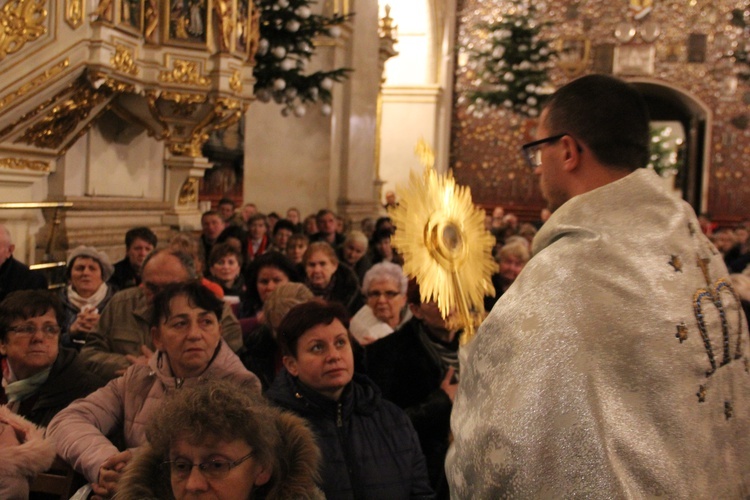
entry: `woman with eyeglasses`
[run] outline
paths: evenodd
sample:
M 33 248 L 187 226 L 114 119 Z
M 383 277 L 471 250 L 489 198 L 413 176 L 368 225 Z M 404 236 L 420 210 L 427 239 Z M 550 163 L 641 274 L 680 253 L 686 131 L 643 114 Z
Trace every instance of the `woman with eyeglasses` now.
M 412 317 L 410 310 L 406 306 L 406 293 L 408 281 L 400 265 L 389 262 L 382 262 L 369 269 L 363 279 L 362 292 L 367 303 L 352 317 L 350 330 L 355 339 L 362 345 L 368 345 L 392 333 Z
M 156 350 L 147 364 L 133 364 L 120 376 L 86 398 L 76 401 L 54 418 L 49 427 L 49 435 L 56 443 L 58 454 L 91 482 L 94 494 L 104 497 L 112 495 L 116 489 L 121 472 L 132 457 L 132 449 L 146 443 L 145 428 L 169 393 L 198 385 L 209 379 L 223 379 L 232 381 L 243 386 L 243 390 L 260 393 L 260 384 L 257 377 L 245 369 L 240 360 L 222 339 L 220 324 L 224 303 L 198 281 L 167 285 L 155 296 L 151 321 L 151 335 Z M 124 437 L 123 452 L 108 438 L 115 433 Z
M 55 415 L 76 399 L 83 397 L 105 384 L 105 380 L 87 370 L 78 358 L 76 350 L 60 347 L 60 333 L 66 317 L 62 302 L 54 293 L 46 290 L 25 290 L 11 293 L 0 304 L 0 363 L 2 367 L 2 384 L 0 388 L 0 404 L 7 405 L 9 410 L 40 426 L 46 426 Z
M 354 358 L 348 326 L 348 314 L 341 304 L 315 300 L 295 306 L 286 315 L 279 326 L 278 339 L 284 354 L 282 360 L 285 368 L 275 379 L 266 396 L 276 404 L 306 419 L 312 427 L 322 454 L 321 487 L 327 499 L 382 499 L 435 498 L 429 483 L 425 461 L 417 435 L 407 414 L 395 405 L 383 399 L 377 386 L 365 376 L 354 372 Z
M 212 498 L 217 500 L 278 499 L 311 499 L 324 498 L 316 485 L 319 452 L 311 432 L 300 418 L 272 407 L 263 400 L 240 390 L 233 384 L 223 381 L 211 381 L 190 390 L 181 391 L 166 401 L 147 427 L 148 444 L 138 452 L 122 478 L 116 498 L 132 499 L 153 498 Z

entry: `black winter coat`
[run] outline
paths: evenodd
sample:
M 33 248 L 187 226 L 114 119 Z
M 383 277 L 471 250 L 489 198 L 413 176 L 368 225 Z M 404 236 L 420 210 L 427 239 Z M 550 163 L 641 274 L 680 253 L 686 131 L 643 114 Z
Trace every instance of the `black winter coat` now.
M 0 267 L 0 302 L 9 294 L 15 291 L 33 289 L 47 289 L 47 280 L 39 271 L 31 271 L 28 266 L 18 261 L 11 255 Z
M 75 400 L 87 396 L 97 389 L 106 385 L 107 380 L 87 370 L 83 362 L 81 362 L 75 350 L 61 347 L 46 382 L 42 384 L 36 394 L 21 402 L 18 414 L 37 425 L 46 427 L 55 415 Z M 7 403 L 6 395 L 0 386 L 0 404 Z
M 323 463 L 321 488 L 328 500 L 349 499 L 431 499 L 435 496 L 430 488 L 424 456 L 419 445 L 418 438 L 409 419 L 404 412 L 390 402 L 381 399 L 379 391 L 367 377 L 355 374 L 352 382 L 347 386 L 338 402 L 331 400 L 304 386 L 283 369 L 266 395 L 272 401 L 306 419 L 311 425 L 322 453 Z
M 452 403 L 449 397 L 440 387 L 447 371 L 439 359 L 432 356 L 422 343 L 418 333 L 421 323 L 417 318 L 413 318 L 392 334 L 366 347 L 366 355 L 367 374 L 381 389 L 383 397 L 404 409 L 409 416 L 418 434 L 421 446 L 426 458 L 431 483 L 439 498 L 448 498 L 447 481 L 445 477 L 444 464 L 450 440 L 450 417 L 452 409 Z

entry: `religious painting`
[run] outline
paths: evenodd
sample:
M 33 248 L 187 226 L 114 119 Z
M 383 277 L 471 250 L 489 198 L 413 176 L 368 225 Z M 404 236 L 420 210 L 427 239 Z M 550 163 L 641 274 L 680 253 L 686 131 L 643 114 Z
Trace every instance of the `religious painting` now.
M 613 70 L 615 75 L 653 75 L 655 62 L 655 50 L 653 45 L 648 45 L 633 44 L 629 45 L 623 45 L 615 47 L 614 60 L 614 66 Z
M 144 0 L 121 0 L 118 22 L 119 27 L 132 32 L 139 34 L 142 32 L 143 26 L 143 16 Z
M 207 40 L 207 33 L 210 20 L 209 15 L 210 11 L 207 5 L 208 0 L 171 0 L 165 3 L 167 7 L 165 18 L 168 20 L 168 26 L 165 43 L 172 43 L 178 45 L 183 45 L 206 44 Z
M 706 34 L 695 33 L 691 33 L 688 38 L 687 45 L 687 63 L 703 63 L 706 61 L 707 47 L 707 40 L 708 38 Z
M 593 47 L 592 66 L 593 72 L 603 74 L 612 74 L 613 69 L 614 53 L 615 45 L 611 43 L 603 43 L 605 44 L 600 44 Z

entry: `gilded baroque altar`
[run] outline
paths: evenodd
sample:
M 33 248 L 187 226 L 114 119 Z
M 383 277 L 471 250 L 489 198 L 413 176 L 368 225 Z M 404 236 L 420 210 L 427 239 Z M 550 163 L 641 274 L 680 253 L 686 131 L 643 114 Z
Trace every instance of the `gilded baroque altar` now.
M 142 224 L 178 228 L 197 228 L 199 221 L 197 198 L 198 180 L 210 166 L 200 151 L 212 131 L 237 123 L 253 99 L 253 66 L 259 31 L 258 20 L 252 0 L 1 0 L 0 23 L 7 28 L 0 32 L 0 191 L 5 201 L 73 201 L 66 223 L 68 239 L 101 245 L 124 228 Z M 2 213 L 0 220 L 17 219 L 16 229 L 30 233 L 42 225 L 39 213 Z M 91 218 L 100 218 L 101 227 L 91 228 Z

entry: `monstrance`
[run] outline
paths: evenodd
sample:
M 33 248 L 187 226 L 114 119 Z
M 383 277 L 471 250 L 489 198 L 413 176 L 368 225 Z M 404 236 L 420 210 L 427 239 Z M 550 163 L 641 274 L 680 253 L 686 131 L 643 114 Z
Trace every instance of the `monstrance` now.
M 484 317 L 483 296 L 495 294 L 491 279 L 492 273 L 497 271 L 497 265 L 492 257 L 492 250 L 496 239 L 484 228 L 485 214 L 473 205 L 469 188 L 457 185 L 451 174 L 439 175 L 434 169 L 434 155 L 423 140 L 417 145 L 417 152 L 424 167 L 422 177 L 412 170 L 408 186 L 396 186 L 400 205 L 388 211 L 396 228 L 392 243 L 404 257 L 404 272 L 419 282 L 422 301 L 436 300 L 443 318 L 448 318 L 452 311 L 457 311 L 464 330 L 460 343 L 465 344 L 473 337 L 475 328 Z

